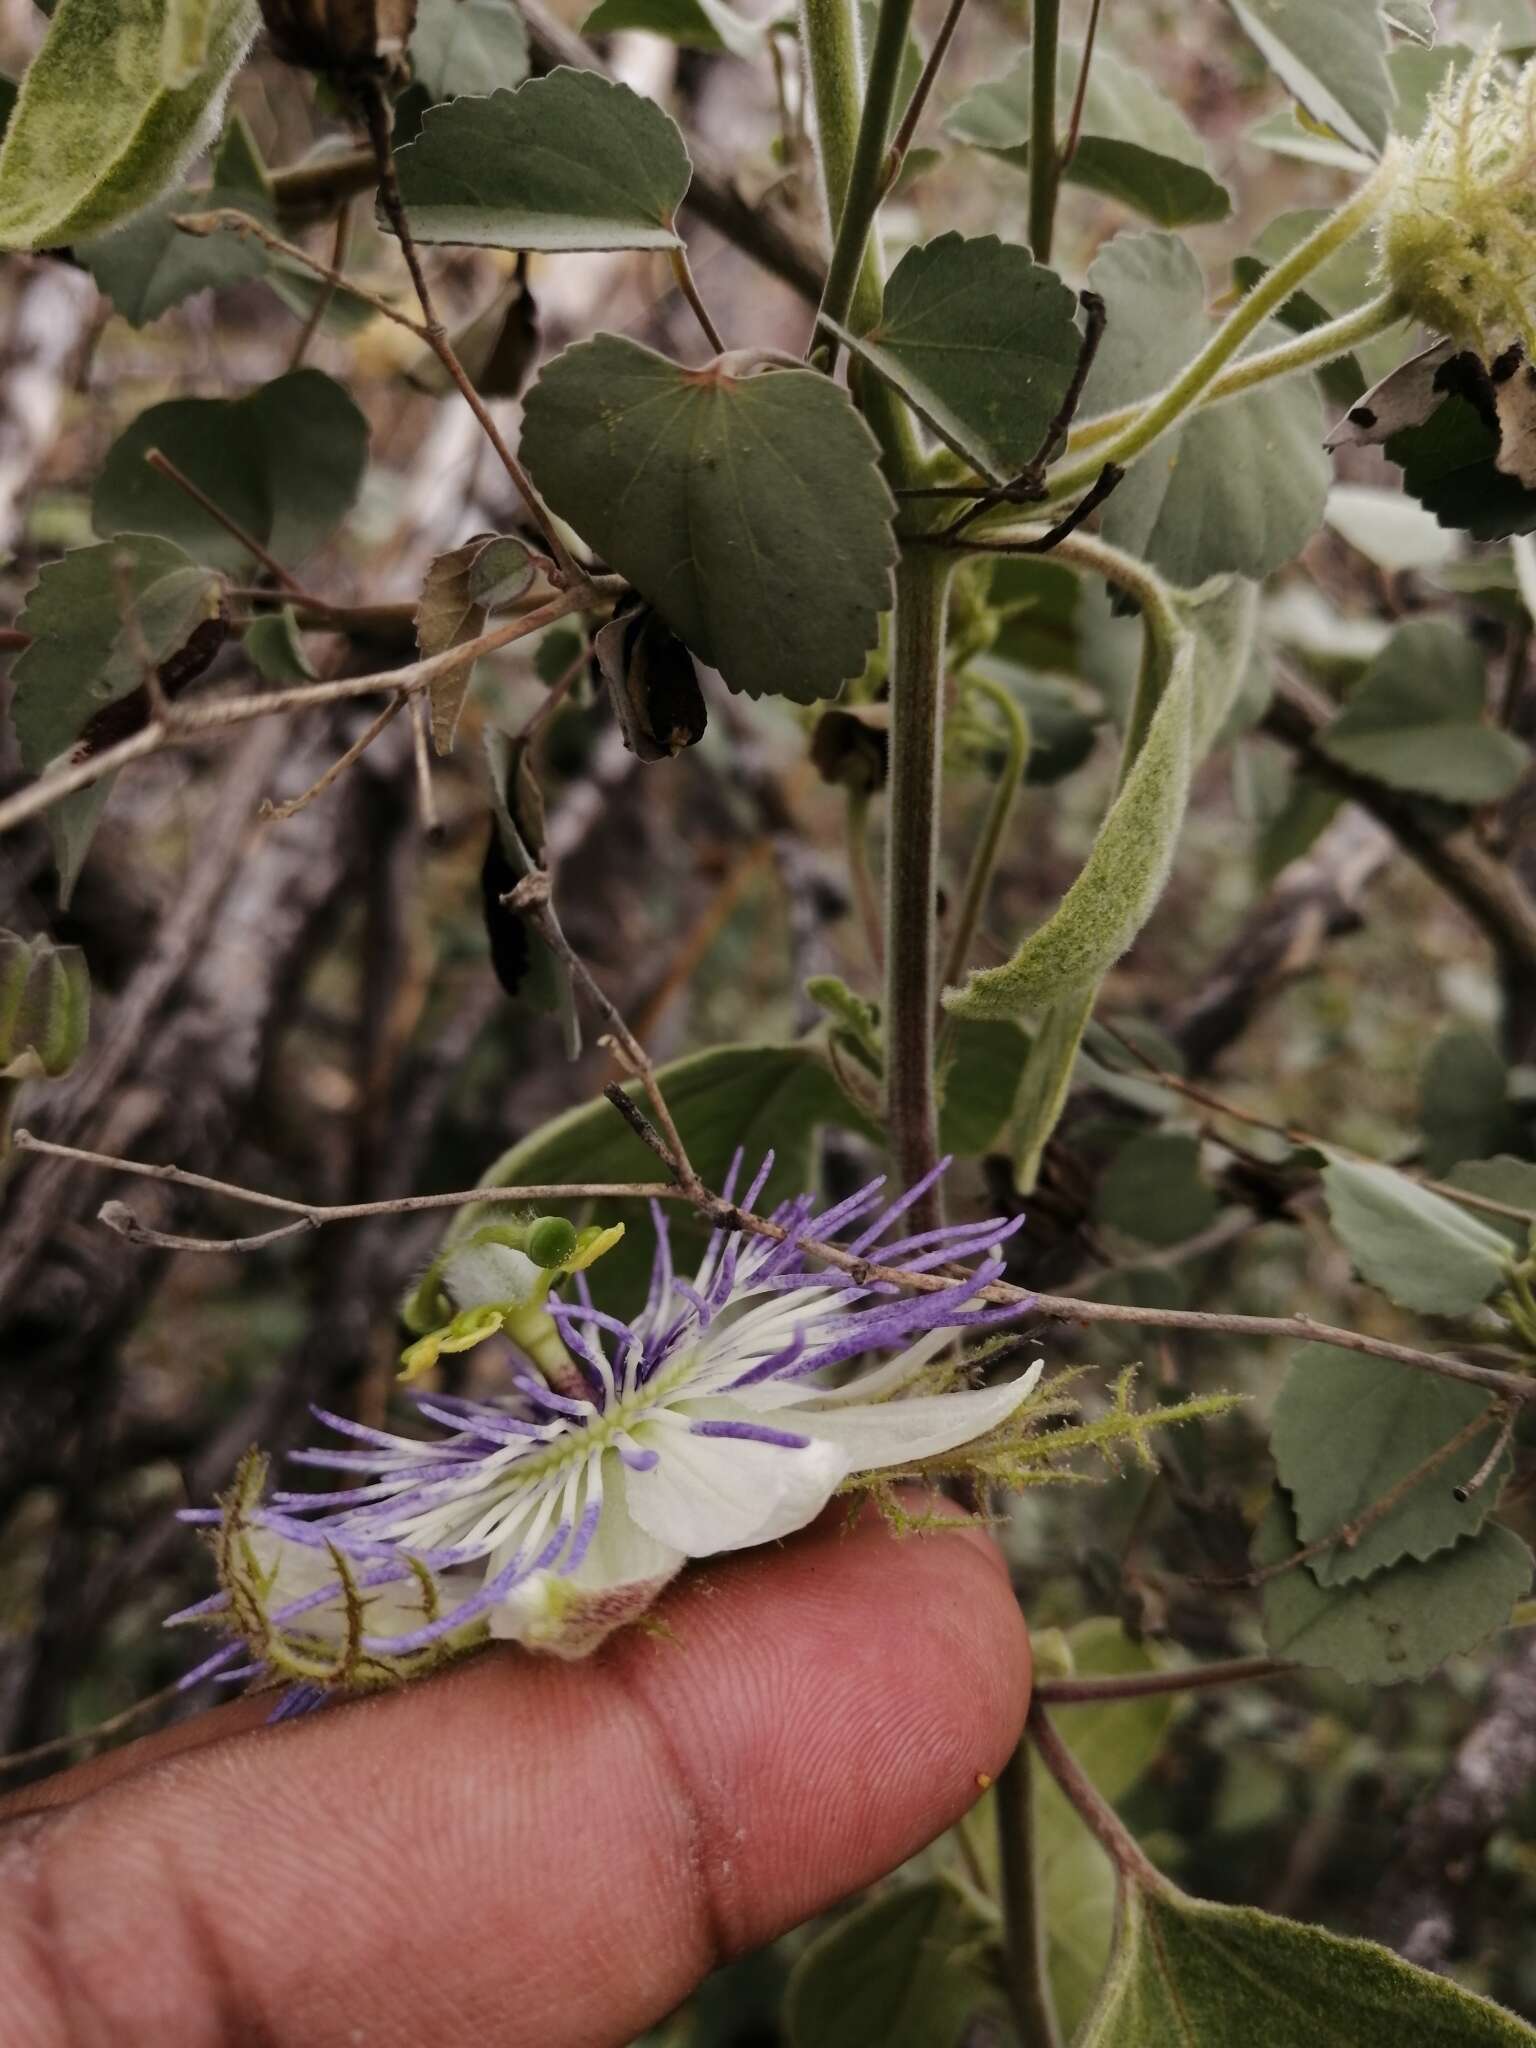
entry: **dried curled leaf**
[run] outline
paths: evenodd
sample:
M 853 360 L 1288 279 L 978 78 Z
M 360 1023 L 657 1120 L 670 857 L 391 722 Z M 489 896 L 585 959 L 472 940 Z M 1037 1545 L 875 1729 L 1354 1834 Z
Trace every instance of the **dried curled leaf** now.
M 0 151 L 0 248 L 52 247 L 109 231 L 157 199 L 217 130 L 227 88 L 251 41 L 259 18 L 254 0 L 210 0 L 199 26 L 196 9 L 173 8 L 173 0 L 61 0 L 45 42 L 26 75 Z M 189 74 L 189 55 L 202 41 L 203 56 Z
M 429 568 L 417 608 L 416 633 L 421 655 L 431 657 L 474 639 L 484 631 L 487 613 L 520 597 L 532 581 L 536 566 L 530 551 L 514 537 L 480 533 L 453 551 L 437 557 Z M 472 675 L 473 661 L 468 661 L 437 677 L 429 687 L 433 743 L 439 756 L 450 753 Z

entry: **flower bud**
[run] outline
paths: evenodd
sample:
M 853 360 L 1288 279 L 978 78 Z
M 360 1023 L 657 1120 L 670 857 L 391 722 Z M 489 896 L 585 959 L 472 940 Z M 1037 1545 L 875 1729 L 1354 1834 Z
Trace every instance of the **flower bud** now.
M 1421 137 L 1403 156 L 1400 174 L 1383 210 L 1378 227 L 1381 276 L 1415 318 L 1490 362 L 1517 341 L 1536 356 L 1536 65 L 1511 73 L 1491 43 L 1462 74 L 1449 78 L 1431 104 Z
M 89 1024 L 90 981 L 83 953 L 76 946 L 57 947 L 45 934 L 29 942 L 12 932 L 0 928 L 0 1160 L 7 1152 L 10 1115 L 16 1094 L 23 1082 L 64 1076 L 86 1048 Z

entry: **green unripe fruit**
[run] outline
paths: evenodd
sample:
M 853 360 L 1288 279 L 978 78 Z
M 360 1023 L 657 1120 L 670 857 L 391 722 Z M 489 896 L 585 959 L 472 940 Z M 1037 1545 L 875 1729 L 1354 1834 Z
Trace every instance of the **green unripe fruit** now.
M 536 1219 L 528 1228 L 525 1248 L 527 1256 L 538 1266 L 547 1270 L 560 1267 L 575 1253 L 578 1243 L 578 1233 L 574 1225 L 562 1217 L 545 1216 Z

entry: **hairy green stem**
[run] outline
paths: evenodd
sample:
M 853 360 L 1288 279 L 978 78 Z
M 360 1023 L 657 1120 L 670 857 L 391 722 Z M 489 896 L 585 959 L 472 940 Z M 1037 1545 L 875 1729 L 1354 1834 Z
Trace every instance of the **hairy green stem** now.
M 1034 0 L 1031 34 L 1031 126 L 1029 156 L 1028 234 L 1031 248 L 1038 263 L 1050 262 L 1061 169 L 1056 122 L 1060 0 Z
M 1060 2048 L 1061 2034 L 1051 1997 L 1034 1825 L 1034 1792 L 1028 1739 L 1024 1736 L 1000 1775 L 996 1789 L 996 1810 L 1001 1872 L 1001 1896 L 1004 1924 L 1004 1972 L 1021 2048 Z
M 1385 292 L 1350 312 L 1285 342 L 1242 358 L 1216 377 L 1199 400 L 1202 408 L 1269 382 L 1323 364 L 1382 333 L 1406 317 L 1395 293 Z M 1071 432 L 1068 445 L 1071 455 L 1099 446 L 1137 419 L 1146 401 L 1137 401 L 1087 421 Z
M 943 695 L 943 660 L 949 565 L 931 550 L 908 550 L 897 567 L 891 688 L 892 718 L 886 870 L 886 1105 L 890 1148 L 901 1184 L 909 1187 L 932 1169 L 938 1157 L 934 1082 L 936 991 L 935 932 Z M 919 1231 L 937 1226 L 939 1199 L 933 1190 L 912 1213 L 912 1228 Z
M 1006 746 L 1005 757 L 972 858 L 941 978 L 941 987 L 957 983 L 963 975 L 1005 834 L 1016 804 L 1032 746 L 1027 717 L 1010 692 L 990 678 L 970 676 L 966 687 L 986 697 L 1003 718 Z
M 860 116 L 819 316 L 844 325 L 853 310 L 861 325 L 878 320 L 881 307 L 878 268 L 866 269 L 865 258 L 884 183 L 888 139 L 895 116 L 900 75 L 911 23 L 913 0 L 881 0 Z
M 1050 477 L 1050 504 L 1064 503 L 1089 488 L 1107 461 L 1124 466 L 1148 449 L 1200 401 L 1254 331 L 1287 300 L 1308 275 L 1363 229 L 1381 206 L 1398 174 L 1396 153 L 1391 154 L 1347 202 L 1259 280 L 1185 368 L 1162 392 L 1148 400 L 1132 421 L 1088 455 L 1059 467 Z
M 854 176 L 864 97 L 863 66 L 856 8 L 847 0 L 801 0 L 801 28 L 810 81 L 813 123 L 828 221 L 835 243 L 840 240 Z M 877 243 L 870 238 L 866 219 L 855 275 L 855 286 L 845 310 L 856 322 L 872 324 L 879 317 L 883 278 Z M 819 329 L 813 329 L 811 347 L 819 346 Z M 828 309 L 825 288 L 821 307 Z
M 1026 1734 L 1059 1787 L 1114 1863 L 1120 1880 L 1146 1889 L 1165 1890 L 1167 1883 L 1074 1758 L 1037 1700 L 1031 1705 Z

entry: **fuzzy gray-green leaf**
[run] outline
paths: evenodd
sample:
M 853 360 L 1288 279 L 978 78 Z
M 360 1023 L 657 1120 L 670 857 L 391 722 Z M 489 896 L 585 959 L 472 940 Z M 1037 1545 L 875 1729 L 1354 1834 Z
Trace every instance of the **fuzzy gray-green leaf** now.
M 61 0 L 45 40 L 24 79 L 0 152 L 0 248 L 48 248 L 108 231 L 148 205 L 170 186 L 188 161 L 215 133 L 228 81 L 244 55 L 259 20 L 255 0 L 214 0 L 208 14 L 203 62 L 185 83 L 168 85 L 163 72 L 169 0 Z

